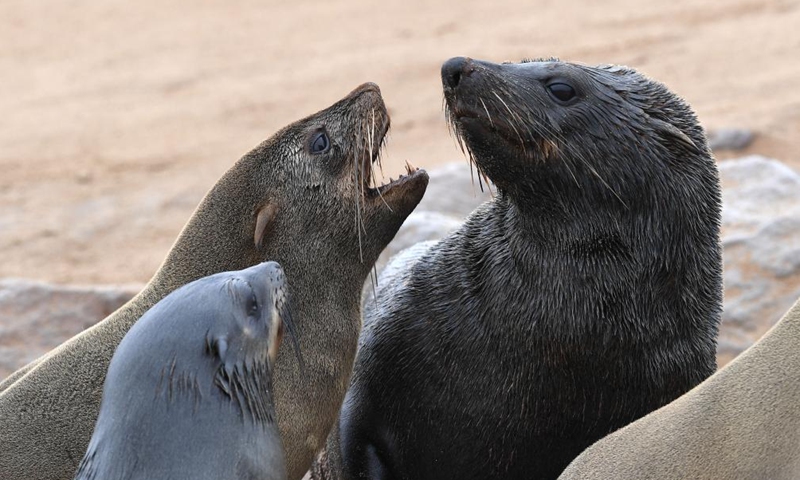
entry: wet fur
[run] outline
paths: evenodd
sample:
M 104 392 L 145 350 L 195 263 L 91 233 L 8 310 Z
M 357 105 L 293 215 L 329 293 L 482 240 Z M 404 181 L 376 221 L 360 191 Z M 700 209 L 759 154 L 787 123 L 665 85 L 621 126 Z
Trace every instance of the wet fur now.
M 800 303 L 796 303 L 777 325 L 758 342 L 721 370 L 679 399 L 594 444 L 570 464 L 558 480 L 603 480 L 617 478 L 634 478 L 644 480 L 692 479 L 697 480 L 742 479 L 792 480 L 800 478 L 800 416 L 796 401 L 800 396 L 800 359 L 797 354 L 800 349 Z
M 366 132 L 388 128 L 388 116 L 376 86 L 365 85 L 329 108 L 286 127 L 239 160 L 207 194 L 179 236 L 157 273 L 140 294 L 106 319 L 48 353 L 0 393 L 0 446 L 0 477 L 27 480 L 71 479 L 90 438 L 99 409 L 103 380 L 114 350 L 130 327 L 146 311 L 174 289 L 199 278 L 219 272 L 242 269 L 268 259 L 280 262 L 290 279 L 298 337 L 306 367 L 303 372 L 295 358 L 285 350 L 279 355 L 274 374 L 274 394 L 290 479 L 300 478 L 321 446 L 337 414 L 350 375 L 360 324 L 360 290 L 375 260 L 422 197 L 428 176 L 417 177 L 409 189 L 385 193 L 391 209 L 379 201 L 356 202 L 356 194 L 364 188 L 357 180 L 368 176 L 352 170 L 365 168 L 358 160 L 379 153 L 366 151 Z M 308 138 L 320 127 L 327 128 L 333 149 L 323 156 L 311 156 L 306 149 Z M 258 246 L 253 242 L 258 212 L 266 205 L 275 206 L 276 215 Z
M 105 382 L 100 413 L 91 441 L 76 474 L 76 480 L 125 480 L 162 478 L 286 480 L 286 466 L 276 421 L 272 390 L 271 355 L 281 342 L 274 334 L 282 325 L 293 327 L 287 303 L 274 308 L 287 289 L 285 278 L 278 264 L 264 263 L 242 271 L 222 273 L 193 282 L 173 292 L 147 312 L 128 332 L 113 356 Z
M 496 198 L 477 209 L 459 230 L 440 241 L 398 256 L 381 276 L 375 302 L 365 302 L 365 317 L 354 374 L 337 426 L 328 441 L 325 465 L 316 465 L 317 478 L 427 479 L 556 478 L 571 460 L 594 441 L 680 396 L 714 372 L 716 339 L 721 310 L 720 191 L 717 171 L 700 126 L 687 104 L 660 84 L 630 69 L 613 66 L 590 67 L 555 61 L 502 65 L 471 61 L 471 72 L 456 91 L 446 93 L 447 116 L 481 177 L 486 175 L 497 188 Z M 554 105 L 539 78 L 550 69 L 581 86 L 582 100 L 567 109 Z

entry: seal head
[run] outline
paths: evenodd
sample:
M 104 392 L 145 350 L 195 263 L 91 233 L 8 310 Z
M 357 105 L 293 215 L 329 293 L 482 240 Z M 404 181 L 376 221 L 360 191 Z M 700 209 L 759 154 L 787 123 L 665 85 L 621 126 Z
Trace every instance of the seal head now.
M 272 393 L 272 370 L 284 328 L 293 331 L 286 280 L 280 265 L 269 261 L 242 271 L 221 273 L 195 281 L 173 292 L 147 312 L 131 329 L 120 344 L 112 360 L 105 382 L 100 414 L 88 450 L 79 467 L 76 479 L 149 479 L 286 478 L 286 468 L 275 416 Z
M 554 479 L 577 454 L 598 439 L 680 396 L 714 372 L 717 328 L 721 313 L 720 190 L 716 167 L 697 121 L 687 104 L 662 85 L 628 68 L 611 66 L 590 67 L 551 59 L 501 65 L 458 57 L 443 64 L 442 79 L 448 116 L 471 161 L 497 188 L 496 198 L 476 209 L 459 230 L 438 242 L 414 246 L 394 259 L 381 276 L 375 302 L 366 302 L 364 324 L 350 389 L 325 453 L 329 470 L 320 465 L 317 476 L 387 479 L 500 478 Z
M 360 293 L 375 260 L 422 197 L 429 179 L 424 171 L 411 169 L 408 175 L 383 187 L 370 182 L 390 120 L 377 85 L 366 83 L 326 109 L 287 126 L 237 161 L 206 195 L 176 241 L 158 272 L 139 295 L 112 315 L 30 365 L 0 395 L 0 443 L 6 447 L 0 458 L 0 478 L 31 480 L 71 478 L 92 434 L 101 403 L 103 382 L 112 354 L 126 333 L 145 312 L 172 291 L 194 280 L 220 272 L 240 270 L 267 260 L 280 262 L 291 284 L 293 317 L 298 327 L 298 342 L 304 353 L 305 370 L 292 354 L 278 354 L 273 373 L 275 403 L 290 478 L 300 478 L 310 465 L 336 418 L 349 380 L 361 325 Z
M 388 184 L 378 184 L 375 178 L 375 166 L 380 166 L 380 154 L 391 123 L 377 84 L 366 83 L 335 104 L 287 127 L 245 157 L 258 165 L 260 175 L 254 187 L 255 192 L 281 191 L 282 195 L 263 198 L 254 215 L 253 244 L 260 253 L 283 247 L 271 241 L 276 238 L 296 238 L 294 234 L 306 236 L 319 228 L 319 222 L 324 221 L 332 231 L 315 245 L 308 245 L 305 255 L 313 258 L 317 255 L 329 255 L 342 258 L 337 266 L 346 267 L 352 265 L 364 272 L 369 271 L 380 253 L 425 193 L 428 177 L 424 170 L 407 167 L 407 174 Z M 278 230 L 280 235 L 270 235 Z

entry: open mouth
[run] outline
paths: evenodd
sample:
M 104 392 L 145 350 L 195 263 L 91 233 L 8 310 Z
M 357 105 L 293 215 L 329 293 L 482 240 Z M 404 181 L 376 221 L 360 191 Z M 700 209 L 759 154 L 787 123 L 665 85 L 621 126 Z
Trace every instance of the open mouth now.
M 364 194 L 369 197 L 375 197 L 384 195 L 390 190 L 401 185 L 422 174 L 422 172 L 419 168 L 414 166 L 407 160 L 405 165 L 406 171 L 406 175 L 401 175 L 395 180 L 390 177 L 389 182 L 387 183 L 382 183 L 374 187 L 367 187 Z
M 423 175 L 425 171 L 414 166 L 407 160 L 405 166 L 406 174 L 398 176 L 397 180 L 390 178 L 388 183 L 378 182 L 375 172 L 375 165 L 380 169 L 380 157 L 390 125 L 389 119 L 387 115 L 383 120 L 378 131 L 371 135 L 367 135 L 367 144 L 358 162 L 359 171 L 358 175 L 363 194 L 367 198 L 372 198 L 381 197 L 389 191 L 406 183 L 412 179 Z

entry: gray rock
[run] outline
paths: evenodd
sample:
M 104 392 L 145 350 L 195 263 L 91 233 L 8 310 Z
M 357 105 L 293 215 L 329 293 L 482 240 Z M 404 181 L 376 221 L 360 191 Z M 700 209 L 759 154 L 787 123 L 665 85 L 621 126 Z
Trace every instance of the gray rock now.
M 492 192 L 496 191 L 493 186 L 487 185 L 483 179 L 479 182 L 477 171 L 473 168 L 471 173 L 467 161 L 446 164 L 429 171 L 430 180 L 425 195 L 415 211 L 419 212 L 426 211 L 442 213 L 456 218 L 463 219 L 479 205 L 492 198 Z
M 749 157 L 721 162 L 720 171 L 723 187 L 723 250 L 725 295 L 723 321 L 719 339 L 718 356 L 721 365 L 733 358 L 762 336 L 800 296 L 800 174 L 778 161 L 758 156 Z
M 712 151 L 727 150 L 742 150 L 751 144 L 755 137 L 755 135 L 752 131 L 745 129 L 724 128 L 722 129 L 712 130 L 707 132 L 707 138 L 709 147 Z
M 431 240 L 437 240 L 447 235 L 458 228 L 462 224 L 462 220 L 444 213 L 428 211 L 414 211 L 405 221 L 393 240 L 381 254 L 375 266 L 379 272 L 386 264 L 391 257 L 403 250 L 418 243 Z
M 424 197 L 413 213 L 406 220 L 392 241 L 382 253 L 376 263 L 376 268 L 379 273 L 390 258 L 402 250 L 420 242 L 439 239 L 447 235 L 460 226 L 464 218 L 482 203 L 492 198 L 494 188 L 483 181 L 479 184 L 476 170 L 470 171 L 469 164 L 465 161 L 449 163 L 429 171 L 430 181 Z M 365 287 L 370 288 L 370 278 Z
M 90 287 L 62 286 L 16 279 L 2 279 L 0 283 L 0 379 L 33 360 L 107 316 L 133 297 L 141 288 L 134 286 L 112 287 Z

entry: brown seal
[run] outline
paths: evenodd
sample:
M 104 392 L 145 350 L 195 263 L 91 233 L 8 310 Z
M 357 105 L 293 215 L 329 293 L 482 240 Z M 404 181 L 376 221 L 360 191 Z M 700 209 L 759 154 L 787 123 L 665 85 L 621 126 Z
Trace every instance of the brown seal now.
M 133 323 L 160 299 L 184 284 L 215 273 L 241 269 L 268 260 L 278 261 L 286 272 L 292 290 L 299 341 L 306 360 L 306 373 L 302 376 L 293 357 L 280 353 L 274 372 L 274 388 L 280 431 L 286 453 L 289 478 L 300 478 L 308 468 L 337 415 L 349 379 L 360 327 L 360 291 L 374 261 L 424 194 L 428 176 L 421 169 L 385 186 L 370 188 L 371 173 L 390 123 L 378 86 L 366 83 L 332 106 L 288 126 L 244 156 L 210 190 L 189 221 L 156 274 L 140 294 L 109 317 L 45 355 L 36 366 L 0 394 L 0 446 L 0 478 L 43 480 L 71 478 L 88 444 L 99 410 L 103 380 L 114 350 Z
M 800 478 L 800 410 L 797 403 L 800 392 L 800 303 L 798 301 L 762 339 L 700 385 L 668 405 L 597 442 L 577 457 L 563 473 L 558 480 L 591 480 L 622 479 L 660 480 L 686 479 L 699 480 L 746 479 L 794 480 Z
M 352 479 L 555 479 L 574 457 L 598 439 L 677 398 L 715 372 L 716 335 L 721 312 L 720 189 L 716 165 L 706 145 L 705 135 L 688 105 L 662 85 L 629 68 L 612 66 L 591 67 L 552 59 L 502 65 L 456 57 L 441 67 L 446 105 L 455 130 L 480 172 L 496 185 L 497 196 L 474 211 L 461 228 L 442 240 L 413 247 L 394 259 L 380 277 L 376 300 L 365 302 L 364 324 L 350 388 L 326 452 L 330 476 Z

